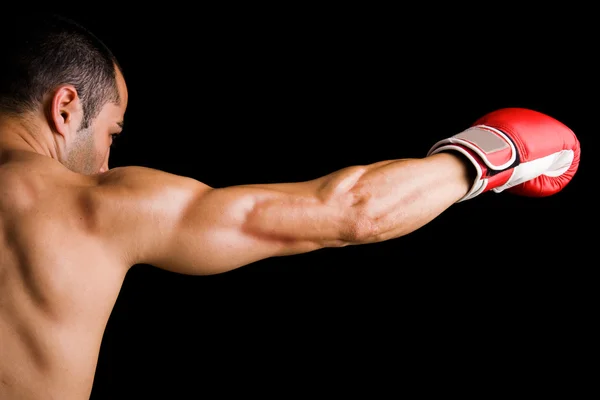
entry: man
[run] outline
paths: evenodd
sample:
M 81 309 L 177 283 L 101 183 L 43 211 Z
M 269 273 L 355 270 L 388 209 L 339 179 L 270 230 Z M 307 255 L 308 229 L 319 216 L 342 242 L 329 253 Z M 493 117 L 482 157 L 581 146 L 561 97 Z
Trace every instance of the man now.
M 32 19 L 5 47 L 0 78 L 0 300 L 0 399 L 86 399 L 90 394 L 103 332 L 127 271 L 135 264 L 148 264 L 170 271 L 193 275 L 219 274 L 265 258 L 310 252 L 322 248 L 374 243 L 401 237 L 429 223 L 456 202 L 468 200 L 488 191 L 507 191 L 526 196 L 547 196 L 561 191 L 579 168 L 579 142 L 571 130 L 549 116 L 527 109 L 501 109 L 483 116 L 468 130 L 434 144 L 426 157 L 383 161 L 369 165 L 351 166 L 306 182 L 212 188 L 196 180 L 144 167 L 109 168 L 110 147 L 115 136 L 120 134 L 128 102 L 128 90 L 121 67 L 109 49 L 84 28 L 65 18 Z

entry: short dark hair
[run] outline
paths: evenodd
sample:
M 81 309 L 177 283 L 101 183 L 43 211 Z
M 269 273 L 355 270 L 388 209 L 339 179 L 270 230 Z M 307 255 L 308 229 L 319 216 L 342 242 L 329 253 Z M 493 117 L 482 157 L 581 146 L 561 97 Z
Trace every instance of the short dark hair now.
M 19 114 L 34 110 L 41 105 L 44 96 L 64 84 L 70 84 L 75 87 L 81 100 L 84 115 L 81 128 L 86 128 L 107 102 L 119 103 L 120 99 L 117 86 L 115 66 L 121 70 L 120 66 L 111 50 L 97 37 L 79 23 L 63 15 L 38 13 L 17 18 L 7 17 L 10 21 L 0 29 L 0 107 L 0 112 Z

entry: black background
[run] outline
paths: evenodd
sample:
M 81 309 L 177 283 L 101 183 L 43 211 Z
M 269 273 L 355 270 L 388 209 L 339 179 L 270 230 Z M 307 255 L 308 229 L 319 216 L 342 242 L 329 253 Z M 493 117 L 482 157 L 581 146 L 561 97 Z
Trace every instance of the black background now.
M 111 47 L 124 67 L 130 98 L 124 134 L 113 151 L 111 165 L 144 165 L 195 178 L 215 187 L 237 184 L 294 181 L 313 178 L 346 166 L 396 158 L 423 156 L 434 142 L 464 129 L 480 116 L 501 107 L 526 107 L 547 113 L 574 129 L 583 147 L 579 173 L 561 193 L 541 200 L 490 193 L 454 206 L 430 224 L 405 237 L 375 245 L 321 251 L 293 257 L 264 260 L 222 275 L 202 277 L 176 275 L 146 265 L 135 266 L 128 275 L 104 335 L 92 398 L 191 398 L 242 391 L 250 395 L 338 395 L 348 393 L 370 398 L 441 389 L 445 391 L 510 393 L 518 382 L 530 389 L 556 387 L 579 366 L 575 356 L 588 351 L 583 343 L 591 318 L 586 314 L 592 293 L 590 250 L 597 231 L 591 181 L 598 100 L 596 32 L 588 10 L 543 9 L 504 4 L 482 8 L 426 5 L 401 7 L 296 5 L 195 7 L 141 7 L 127 12 L 114 7 L 95 11 L 63 10 L 92 29 Z

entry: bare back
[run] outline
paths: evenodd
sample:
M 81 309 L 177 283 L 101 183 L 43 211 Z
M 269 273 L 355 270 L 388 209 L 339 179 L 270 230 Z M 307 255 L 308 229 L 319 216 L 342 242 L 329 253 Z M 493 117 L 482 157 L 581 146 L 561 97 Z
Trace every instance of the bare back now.
M 90 397 L 103 332 L 119 292 L 126 270 L 119 267 L 119 262 L 95 235 L 88 202 L 85 194 L 86 178 L 72 173 L 53 160 L 30 153 L 4 153 L 0 159 L 0 399 L 81 399 Z

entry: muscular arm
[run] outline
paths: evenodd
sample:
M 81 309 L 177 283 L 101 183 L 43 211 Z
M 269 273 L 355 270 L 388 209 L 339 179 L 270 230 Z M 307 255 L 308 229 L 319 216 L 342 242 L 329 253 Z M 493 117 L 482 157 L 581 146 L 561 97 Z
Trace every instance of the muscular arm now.
M 292 183 L 235 186 L 223 188 L 212 188 L 195 180 L 145 168 L 133 167 L 117 168 L 102 175 L 93 190 L 94 224 L 113 250 L 119 252 L 127 265 L 143 263 L 186 274 L 208 274 L 224 272 L 269 257 L 297 254 L 323 248 L 377 242 L 402 236 L 426 224 L 463 196 L 471 185 L 468 167 L 459 157 L 449 154 L 439 154 L 421 159 L 402 159 L 346 168 L 311 181 Z

